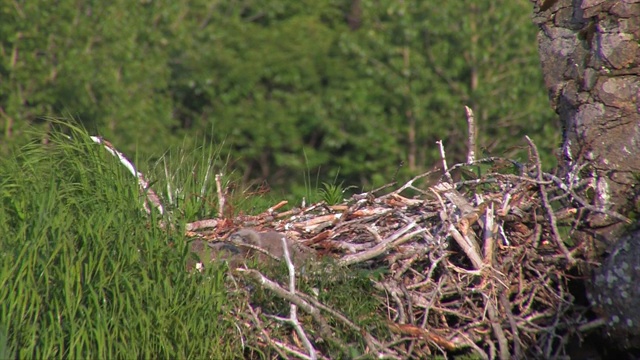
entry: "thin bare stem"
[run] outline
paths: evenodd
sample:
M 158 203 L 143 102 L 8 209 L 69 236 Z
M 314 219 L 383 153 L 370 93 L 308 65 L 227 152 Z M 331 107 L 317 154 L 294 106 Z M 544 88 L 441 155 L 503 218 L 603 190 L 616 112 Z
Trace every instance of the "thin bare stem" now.
M 222 217 L 224 214 L 224 210 L 226 201 L 225 192 L 223 188 L 222 181 L 222 173 L 219 173 L 215 175 L 215 181 L 217 190 L 218 204 L 218 216 Z
M 473 111 L 470 107 L 466 106 L 465 107 L 467 117 L 468 127 L 468 146 L 467 163 L 471 164 L 475 161 L 476 147 L 476 134 L 475 119 Z
M 438 144 L 440 152 L 442 164 L 443 164 L 443 170 L 445 175 L 450 183 L 453 183 L 453 180 L 450 173 L 449 174 L 446 158 L 443 142 L 442 140 L 435 141 L 437 145 Z
M 303 343 L 309 354 L 309 358 L 312 360 L 317 360 L 317 354 L 315 349 L 309 340 L 304 330 L 300 324 L 297 317 L 297 307 L 293 301 L 290 305 L 290 310 L 289 323 L 291 323 L 299 337 L 301 338 Z M 295 280 L 296 276 L 294 264 L 291 259 L 288 247 L 287 238 L 282 235 L 282 243 L 285 262 L 286 262 L 289 274 L 289 291 L 292 295 L 296 293 Z
M 549 202 L 545 185 L 541 184 L 538 184 L 541 196 L 542 204 L 549 218 L 553 237 L 558 247 L 562 252 L 570 264 L 574 264 L 575 260 L 565 245 L 558 230 L 555 214 Z M 538 181 L 543 182 L 543 174 L 539 154 L 536 146 L 528 136 L 525 137 L 531 149 L 535 163 L 537 172 L 536 177 Z

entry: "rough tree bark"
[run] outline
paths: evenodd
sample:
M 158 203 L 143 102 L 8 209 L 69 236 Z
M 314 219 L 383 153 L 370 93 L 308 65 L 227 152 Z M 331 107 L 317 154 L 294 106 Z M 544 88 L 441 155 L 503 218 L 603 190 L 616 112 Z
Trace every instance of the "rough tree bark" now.
M 567 175 L 580 164 L 590 163 L 586 169 L 595 179 L 591 192 L 594 205 L 627 215 L 638 211 L 640 162 L 640 29 L 640 0 L 532 0 L 534 4 L 534 22 L 540 29 L 538 37 L 540 57 L 545 81 L 552 105 L 564 124 L 562 161 Z M 607 322 L 607 332 L 615 342 L 624 346 L 638 346 L 640 337 L 640 286 L 636 285 L 640 279 L 640 234 L 623 235 L 629 228 L 619 221 L 603 214 L 591 213 L 586 216 L 584 237 L 597 249 L 604 249 L 610 254 L 599 268 L 594 270 L 594 277 L 588 296 L 595 309 Z

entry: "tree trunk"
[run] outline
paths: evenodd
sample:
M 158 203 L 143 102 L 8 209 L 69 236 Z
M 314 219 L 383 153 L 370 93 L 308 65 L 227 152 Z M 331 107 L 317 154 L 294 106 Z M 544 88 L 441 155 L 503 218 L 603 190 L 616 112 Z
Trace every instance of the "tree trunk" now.
M 531 0 L 535 2 L 533 19 L 540 29 L 538 37 L 541 63 L 552 106 L 559 115 L 564 126 L 561 164 L 566 175 L 593 176 L 594 181 L 590 190 L 593 205 L 627 215 L 638 212 L 640 161 L 640 61 L 640 0 Z M 595 270 L 595 280 L 611 279 L 615 272 L 614 287 L 610 281 L 594 281 L 589 294 L 595 309 L 608 323 L 608 333 L 625 335 L 625 346 L 638 346 L 632 339 L 640 334 L 640 298 L 631 294 L 625 299 L 621 287 L 635 287 L 640 277 L 640 256 L 615 256 L 611 255 L 601 268 Z M 585 217 L 585 233 L 596 248 L 606 249 L 611 254 L 622 251 L 639 253 L 637 236 L 622 236 L 626 228 L 625 224 L 605 214 L 592 212 Z M 586 162 L 590 164 L 580 172 L 575 169 Z

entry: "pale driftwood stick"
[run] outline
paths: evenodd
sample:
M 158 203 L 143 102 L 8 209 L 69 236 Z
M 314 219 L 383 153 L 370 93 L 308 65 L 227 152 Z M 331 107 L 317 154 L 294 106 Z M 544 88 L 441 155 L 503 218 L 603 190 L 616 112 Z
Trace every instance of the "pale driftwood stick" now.
M 284 200 L 282 201 L 281 201 L 277 204 L 271 207 L 264 212 L 271 215 L 276 210 L 288 204 L 288 201 Z
M 456 228 L 453 224 L 450 224 L 449 229 L 450 234 L 462 249 L 471 261 L 473 265 L 476 270 L 481 270 L 483 267 L 483 262 L 481 256 L 477 252 L 476 248 L 468 237 L 469 236 L 463 236 Z
M 370 249 L 360 253 L 347 255 L 337 261 L 339 265 L 345 266 L 368 260 L 376 257 L 393 247 L 401 244 L 409 240 L 414 236 L 418 235 L 426 231 L 425 229 L 421 228 L 405 235 L 404 234 L 416 226 L 416 222 L 414 221 L 397 231 L 382 242 L 374 246 Z
M 292 224 L 296 228 L 302 229 L 307 232 L 313 232 L 316 228 L 321 227 L 325 227 L 328 225 L 341 218 L 343 214 L 339 213 L 337 214 L 322 215 L 300 222 Z
M 598 318 L 598 319 L 592 321 L 588 323 L 581 325 L 578 327 L 578 331 L 583 332 L 588 332 L 593 330 L 599 327 L 606 325 L 607 320 L 602 318 Z
M 492 201 L 490 206 L 486 209 L 485 213 L 484 236 L 484 262 L 486 265 L 493 266 L 494 248 L 495 241 L 494 222 L 494 206 Z
M 374 236 L 376 243 L 382 243 L 383 241 L 382 237 L 380 235 L 376 229 L 369 225 L 363 225 L 364 229 L 368 232 Z
M 574 264 L 575 260 L 565 245 L 557 227 L 557 224 L 554 212 L 549 202 L 545 185 L 541 184 L 538 184 L 540 191 L 541 198 L 543 206 L 549 218 L 549 220 L 553 237 L 558 247 L 564 255 L 569 263 L 570 264 Z M 538 181 L 543 181 L 543 174 L 539 154 L 536 146 L 530 138 L 525 135 L 525 138 L 530 146 L 535 163 L 537 172 L 536 177 Z
M 476 147 L 476 136 L 475 119 L 473 111 L 470 107 L 466 106 L 465 107 L 467 117 L 468 127 L 468 148 L 467 163 L 470 164 L 475 161 Z
M 274 260 L 279 261 L 283 260 L 281 259 L 267 250 L 259 246 L 242 242 L 231 241 L 231 243 L 237 246 L 244 248 L 252 249 L 253 250 L 261 253 L 269 257 Z
M 512 195 L 509 191 L 503 198 L 502 202 L 502 206 L 500 209 L 496 210 L 497 215 L 500 216 L 506 216 L 509 212 L 510 208 L 510 202 L 512 198 Z
M 447 179 L 450 183 L 453 183 L 453 180 L 450 173 L 449 174 L 448 166 L 446 161 L 446 157 L 444 148 L 442 140 L 435 141 L 437 145 L 438 144 L 440 151 L 444 174 Z
M 105 149 L 119 160 L 129 171 L 133 175 L 138 179 L 138 184 L 141 191 L 146 194 L 148 201 L 152 203 L 161 214 L 164 214 L 164 208 L 159 198 L 155 192 L 150 186 L 144 175 L 138 171 L 131 161 L 128 159 L 109 142 L 97 136 L 90 136 L 90 139 L 95 143 L 103 145 Z M 146 200 L 145 202 L 145 210 L 150 214 L 150 210 L 146 205 Z
M 274 293 L 281 298 L 295 304 L 313 317 L 315 321 L 319 324 L 320 328 L 319 332 L 323 338 L 329 339 L 333 339 L 329 325 L 321 314 L 319 310 L 306 301 L 295 294 L 284 289 L 278 284 L 265 276 L 257 270 L 239 268 L 238 271 L 245 274 L 256 281 L 261 285 Z
M 217 219 L 204 219 L 206 220 L 201 220 L 189 223 L 186 224 L 185 229 L 185 230 L 189 231 L 193 231 L 205 228 L 215 228 L 218 226 L 219 220 Z
M 344 241 L 330 240 L 323 240 L 323 243 L 331 247 L 336 249 L 345 250 L 351 253 L 355 253 L 361 251 L 365 251 L 372 248 L 371 244 L 367 243 L 353 243 Z
M 218 216 L 220 217 L 224 216 L 224 210 L 226 201 L 224 193 L 224 191 L 222 183 L 222 173 L 219 173 L 215 175 L 215 179 L 217 191 L 218 199 L 218 208 L 219 206 Z
M 304 359 L 312 359 L 312 358 L 303 353 L 289 347 L 289 345 L 279 341 L 273 340 L 272 341 L 273 345 L 277 348 L 279 348 L 284 351 L 299 358 Z M 279 320 L 281 320 L 275 317 L 273 317 Z M 283 358 L 287 358 L 289 357 L 285 357 Z
M 468 216 L 476 211 L 475 207 L 463 196 L 449 183 L 439 183 L 431 188 L 441 192 L 442 192 L 445 197 L 453 204 L 460 209 L 462 217 Z
M 410 199 L 403 196 L 399 194 L 391 194 L 390 199 L 399 202 L 407 206 L 416 206 L 421 205 L 425 203 L 425 200 L 415 199 Z
M 439 213 L 440 217 L 440 218 L 443 222 L 448 220 L 449 219 L 448 215 L 446 211 L 446 206 L 442 198 L 437 190 L 432 187 L 430 187 L 430 191 L 435 195 L 441 207 L 441 209 Z
M 280 213 L 275 217 L 279 218 L 283 218 L 288 217 L 292 215 L 304 214 L 308 213 L 312 211 L 319 206 L 321 205 L 319 204 L 314 204 L 305 209 L 304 207 L 300 208 L 294 208 L 288 211 L 285 211 Z
M 292 301 L 290 304 L 290 314 L 288 322 L 291 323 L 299 337 L 301 338 L 303 343 L 309 354 L 309 358 L 312 360 L 317 360 L 317 354 L 315 349 L 309 340 L 304 330 L 300 324 L 297 317 L 297 306 Z M 295 281 L 296 275 L 294 266 L 290 256 L 286 237 L 282 235 L 282 243 L 285 262 L 286 262 L 289 274 L 289 293 L 296 295 Z

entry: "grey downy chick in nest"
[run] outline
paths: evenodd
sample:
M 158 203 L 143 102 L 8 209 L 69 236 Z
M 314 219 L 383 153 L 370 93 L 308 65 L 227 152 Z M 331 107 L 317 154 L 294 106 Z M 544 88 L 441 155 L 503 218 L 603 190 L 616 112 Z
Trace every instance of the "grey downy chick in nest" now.
M 195 269 L 201 270 L 205 266 L 212 262 L 222 260 L 227 262 L 230 268 L 234 268 L 239 266 L 243 263 L 245 255 L 241 249 L 232 244 L 219 242 L 215 243 L 211 243 L 201 239 L 197 239 L 190 242 L 189 247 L 191 254 L 187 261 L 187 271 L 191 271 Z
M 256 253 L 260 262 L 266 262 L 271 257 L 284 262 L 284 252 L 282 239 L 286 237 L 284 234 L 274 231 L 261 232 L 251 229 L 242 229 L 230 235 L 229 239 L 232 243 L 247 249 L 249 253 Z M 314 250 L 296 242 L 286 238 L 286 242 L 292 262 L 296 268 L 300 268 L 307 262 L 316 258 L 316 254 Z M 264 250 L 267 254 L 261 253 L 261 251 L 251 248 L 254 247 Z

